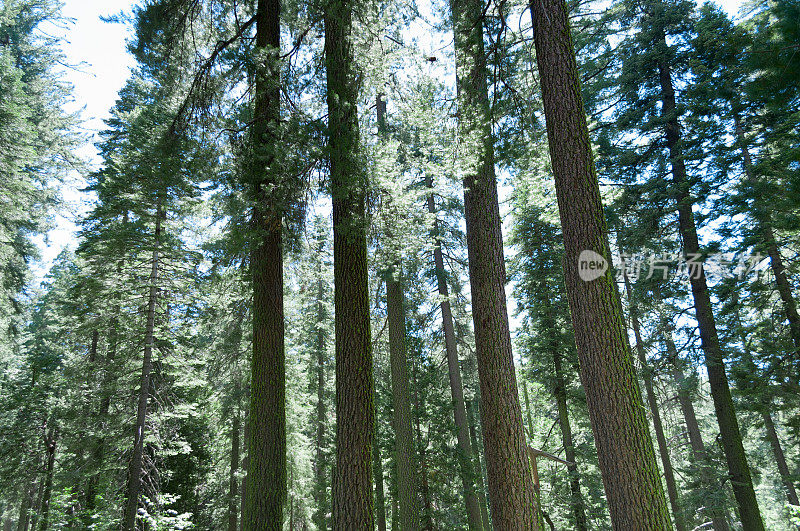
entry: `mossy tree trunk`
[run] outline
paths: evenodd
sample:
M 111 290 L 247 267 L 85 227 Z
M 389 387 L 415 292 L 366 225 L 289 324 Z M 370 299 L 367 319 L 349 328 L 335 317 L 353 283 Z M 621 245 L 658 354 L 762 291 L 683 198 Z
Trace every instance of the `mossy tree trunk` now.
M 579 275 L 579 257 L 583 251 L 592 251 L 610 264 L 610 249 L 581 93 L 580 81 L 565 3 L 561 0 L 536 0 L 531 3 L 536 55 L 541 82 L 546 123 L 565 248 L 565 281 L 580 364 L 581 380 L 584 386 L 612 523 L 615 529 L 671 529 L 670 518 L 660 479 L 623 318 L 619 294 L 610 271 L 590 281 L 583 281 Z

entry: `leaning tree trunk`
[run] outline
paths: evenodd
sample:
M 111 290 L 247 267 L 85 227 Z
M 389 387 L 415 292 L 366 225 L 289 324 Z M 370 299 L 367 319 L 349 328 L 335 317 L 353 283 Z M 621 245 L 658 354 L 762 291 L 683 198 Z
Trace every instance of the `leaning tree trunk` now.
M 513 361 L 505 292 L 506 276 L 494 160 L 493 141 L 487 83 L 486 57 L 484 52 L 482 2 L 478 0 L 450 0 L 455 42 L 459 112 L 459 127 L 464 147 L 460 155 L 464 170 L 464 202 L 473 318 L 481 396 L 481 417 L 493 525 L 499 529 L 538 529 L 535 506 L 535 492 L 531 476 L 517 383 Z
M 276 0 L 258 0 L 256 16 L 256 48 L 266 55 L 257 66 L 252 133 L 253 153 L 252 170 L 254 207 L 252 217 L 253 240 L 250 263 L 253 286 L 253 328 L 249 422 L 248 469 L 248 487 L 244 510 L 245 529 L 266 529 L 278 531 L 283 529 L 283 512 L 287 494 L 286 461 L 285 377 L 283 282 L 282 215 L 278 200 L 270 191 L 280 187 L 281 181 L 275 151 L 279 141 L 280 91 L 280 2 Z
M 677 389 L 677 395 L 679 404 L 686 426 L 694 460 L 700 466 L 701 479 L 707 488 L 716 490 L 725 489 L 723 485 L 714 484 L 714 474 L 710 467 L 696 414 L 675 344 L 672 335 L 672 325 L 666 318 L 662 317 L 662 324 L 661 328 L 668 358 L 672 367 L 672 373 Z M 723 507 L 713 506 L 706 510 L 711 519 L 714 531 L 729 531 L 730 527 Z
M 690 281 L 702 346 L 704 352 L 710 387 L 732 485 L 743 527 L 755 531 L 764 529 L 734 408 L 723 355 L 718 336 L 709 292 L 704 271 L 700 266 L 697 271 L 690 275 Z M 662 105 L 661 114 L 665 122 L 665 137 L 671 163 L 673 192 L 677 206 L 681 239 L 685 257 L 700 256 L 700 248 L 693 211 L 694 202 L 692 198 L 681 146 L 681 130 L 670 68 L 665 59 L 668 48 L 664 31 L 660 27 L 655 44 L 665 51 L 658 59 L 658 66 Z
M 629 305 L 629 316 L 634 333 L 636 353 L 641 367 L 646 393 L 647 401 L 650 408 L 666 485 L 668 497 L 674 518 L 675 527 L 677 531 L 685 531 L 686 525 L 679 505 L 677 485 L 668 447 L 655 390 L 653 372 L 647 359 L 641 335 L 636 305 L 633 299 L 629 280 L 625 274 L 624 279 L 625 289 Z
M 163 199 L 159 197 L 156 209 L 151 268 L 148 284 L 149 288 L 148 302 L 146 316 L 144 349 L 139 391 L 133 449 L 128 472 L 128 484 L 126 496 L 126 503 L 122 523 L 123 531 L 135 531 L 137 514 L 141 489 L 141 481 L 147 410 L 152 366 L 152 356 L 155 339 L 154 335 L 156 306 L 158 294 L 158 282 L 160 271 L 160 253 L 162 220 L 165 216 L 164 208 L 162 203 Z
M 333 529 L 374 529 L 371 452 L 374 434 L 374 389 L 368 292 L 365 192 L 365 176 L 358 157 L 359 141 L 357 108 L 358 88 L 352 39 L 352 3 L 344 0 L 329 0 L 325 5 L 324 14 L 330 170 L 334 240 L 334 285 L 336 380 L 336 470 L 333 483 Z
M 459 363 L 454 324 L 449 298 L 449 290 L 446 279 L 442 248 L 439 236 L 439 221 L 434 219 L 433 235 L 435 239 L 434 252 L 434 262 L 438 293 L 441 300 L 440 305 L 450 388 L 456 429 L 459 469 L 467 513 L 467 522 L 470 530 L 482 530 L 479 503 L 476 495 L 474 479 L 476 476 L 472 459 L 472 446 L 470 441 L 462 378 Z M 432 177 L 426 176 L 426 183 L 431 192 L 427 198 L 428 212 L 435 217 L 436 213 Z
M 565 280 L 579 357 L 581 380 L 585 390 L 612 522 L 615 529 L 671 529 L 671 524 L 624 323 L 619 295 L 611 273 L 607 270 L 599 277 L 585 281 L 579 275 L 579 263 L 589 251 L 607 264 L 611 262 L 607 231 L 583 105 L 580 82 L 565 4 L 563 0 L 534 0 L 531 5 L 536 53 L 539 70 L 550 151 L 565 247 Z

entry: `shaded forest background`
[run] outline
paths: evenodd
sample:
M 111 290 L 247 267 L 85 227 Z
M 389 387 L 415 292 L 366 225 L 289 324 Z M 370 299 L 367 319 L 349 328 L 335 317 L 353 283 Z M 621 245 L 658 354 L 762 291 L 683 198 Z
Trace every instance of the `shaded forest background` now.
M 714 5 L 681 0 L 435 2 L 423 5 L 383 1 L 147 0 L 108 21 L 134 28 L 128 50 L 137 61 L 97 144 L 103 163 L 95 172 L 77 157 L 79 117 L 63 111 L 72 89 L 63 79 L 61 43 L 41 28 L 62 19 L 58 0 L 2 0 L 0 12 L 0 529 L 17 531 L 56 529 L 636 529 L 636 514 L 653 513 L 650 529 L 800 529 L 800 322 L 796 301 L 800 271 L 800 1 L 753 0 L 735 21 Z M 51 228 L 66 175 L 84 171 L 93 206 L 80 224 L 76 247 L 63 250 L 40 285 L 31 272 L 37 237 Z M 589 284 L 577 280 L 576 246 L 581 237 L 616 267 Z M 684 258 L 695 252 L 706 262 L 702 282 Z

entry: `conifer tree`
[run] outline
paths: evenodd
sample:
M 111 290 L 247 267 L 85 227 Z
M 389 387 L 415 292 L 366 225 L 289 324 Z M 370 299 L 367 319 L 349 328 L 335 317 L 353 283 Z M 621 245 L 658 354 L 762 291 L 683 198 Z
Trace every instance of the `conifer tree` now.
M 581 379 L 585 389 L 612 521 L 615 528 L 669 529 L 671 525 L 634 369 L 618 292 L 610 271 L 604 271 L 598 278 L 580 279 L 579 274 L 581 252 L 591 251 L 608 265 L 611 261 L 607 226 L 604 216 L 584 111 L 579 78 L 565 3 L 559 0 L 537 1 L 532 3 L 536 57 L 540 73 L 549 144 L 564 239 L 564 275 L 580 361 Z

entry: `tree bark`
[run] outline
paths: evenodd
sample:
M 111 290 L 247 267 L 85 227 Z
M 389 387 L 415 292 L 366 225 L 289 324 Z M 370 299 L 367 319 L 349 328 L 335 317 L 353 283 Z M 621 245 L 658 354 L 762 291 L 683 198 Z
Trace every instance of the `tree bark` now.
M 393 409 L 393 422 L 395 449 L 395 461 L 397 469 L 397 492 L 399 508 L 399 521 L 402 529 L 417 529 L 419 525 L 419 509 L 416 498 L 417 485 L 413 443 L 413 436 L 408 364 L 405 340 L 406 329 L 404 299 L 399 262 L 395 262 L 385 273 L 390 366 Z M 381 138 L 386 137 L 386 102 L 380 93 L 376 101 L 378 131 Z M 391 240 L 394 236 L 388 228 L 385 236 Z
M 690 281 L 697 320 L 709 378 L 711 393 L 720 430 L 721 439 L 742 524 L 745 529 L 756 531 L 764 529 L 734 408 L 725 366 L 724 357 L 719 340 L 709 292 L 704 271 L 701 266 L 696 274 L 690 274 Z M 700 247 L 693 212 L 694 202 L 690 194 L 690 188 L 681 147 L 681 131 L 670 69 L 666 61 L 668 47 L 664 30 L 654 21 L 657 30 L 655 45 L 665 51 L 658 57 L 658 67 L 662 106 L 661 114 L 665 122 L 665 137 L 671 163 L 673 192 L 677 207 L 680 233 L 685 257 L 700 256 Z
M 512 353 L 505 290 L 506 276 L 494 160 L 493 140 L 487 84 L 487 70 L 483 36 L 483 3 L 479 0 L 451 0 L 450 4 L 454 30 L 459 110 L 459 126 L 463 147 L 459 156 L 464 168 L 464 202 L 473 318 L 481 395 L 481 419 L 493 525 L 499 529 L 538 529 L 534 490 L 529 467 L 525 434 Z
M 352 3 L 345 0 L 328 0 L 324 14 L 330 169 L 334 241 L 334 275 L 337 447 L 336 471 L 333 484 L 333 529 L 370 529 L 374 527 L 371 454 L 374 432 L 374 392 L 368 290 L 365 195 L 365 176 L 358 157 L 359 141 L 357 108 L 358 90 L 352 40 Z
M 393 419 L 395 439 L 395 456 L 397 469 L 399 513 L 401 529 L 417 529 L 419 525 L 419 510 L 416 499 L 416 466 L 414 462 L 413 435 L 409 389 L 409 374 L 407 363 L 405 340 L 405 320 L 403 295 L 401 282 L 390 274 L 386 281 L 390 360 L 393 403 Z
M 152 365 L 152 356 L 155 339 L 154 335 L 156 306 L 158 294 L 158 283 L 160 271 L 160 255 L 162 220 L 165 216 L 163 200 L 160 196 L 157 202 L 150 276 L 148 281 L 149 289 L 145 328 L 145 341 L 138 399 L 136 420 L 132 455 L 128 471 L 128 486 L 126 496 L 126 503 L 122 523 L 123 531 L 135 531 L 137 514 L 140 496 L 147 409 L 149 396 Z
M 441 242 L 439 238 L 439 219 L 434 219 L 433 235 L 435 239 L 434 254 L 434 262 L 438 293 L 441 301 L 440 306 L 450 387 L 456 431 L 459 468 L 467 513 L 468 529 L 478 531 L 482 529 L 479 504 L 475 491 L 475 472 L 472 457 L 472 444 L 470 440 L 463 386 L 457 348 L 453 317 L 449 299 L 449 288 L 447 284 Z M 431 192 L 427 198 L 428 213 L 436 216 L 436 208 L 433 193 L 433 182 L 431 176 L 426 176 L 426 183 Z
M 650 408 L 664 476 L 667 488 L 668 499 L 671 507 L 676 531 L 684 531 L 686 527 L 679 503 L 677 485 L 662 422 L 655 389 L 652 369 L 649 365 L 642 340 L 636 305 L 633 299 L 629 280 L 626 275 L 624 279 L 626 293 L 629 305 L 629 316 L 634 333 L 636 353 L 640 364 L 646 392 L 647 401 Z
M 660 479 L 623 318 L 619 294 L 610 271 L 590 281 L 579 278 L 579 257 L 583 251 L 593 251 L 610 264 L 608 237 L 581 94 L 580 81 L 565 3 L 561 0 L 536 0 L 531 3 L 537 63 L 539 70 L 550 151 L 565 247 L 564 275 L 580 364 L 581 381 L 584 387 L 612 522 L 615 529 L 671 529 L 671 523 Z
M 252 218 L 254 234 L 250 260 L 253 289 L 253 350 L 251 366 L 248 487 L 244 510 L 245 529 L 283 530 L 283 512 L 287 494 L 286 458 L 285 378 L 282 215 L 280 203 L 271 191 L 282 186 L 279 165 L 275 154 L 279 140 L 280 94 L 280 2 L 276 0 L 258 0 L 256 15 L 256 49 L 266 56 L 256 68 L 254 107 L 254 120 L 252 128 L 253 155 L 252 168 L 254 208 Z

